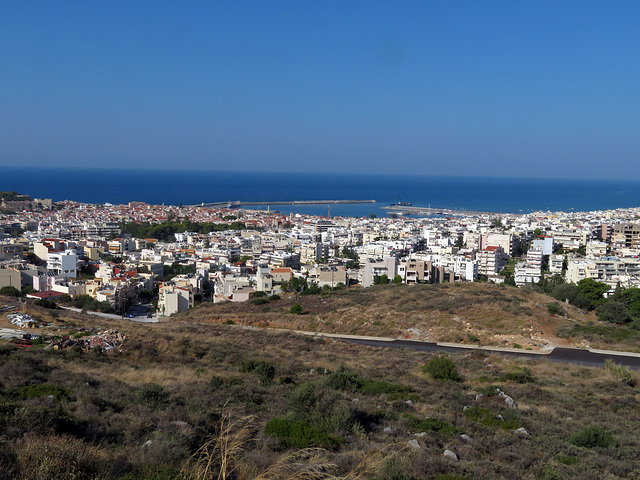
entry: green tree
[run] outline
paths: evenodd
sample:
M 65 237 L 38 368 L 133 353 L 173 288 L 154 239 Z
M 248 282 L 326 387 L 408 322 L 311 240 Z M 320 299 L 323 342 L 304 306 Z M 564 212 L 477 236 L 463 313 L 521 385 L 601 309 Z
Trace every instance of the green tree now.
M 22 295 L 21 291 L 16 288 L 12 286 L 6 286 L 1 288 L 0 289 L 0 295 L 18 297 L 22 296 Z
M 294 303 L 291 307 L 290 309 L 290 313 L 293 314 L 299 315 L 303 313 L 303 307 L 302 305 L 298 303 Z
M 631 319 L 627 307 L 624 303 L 614 300 L 610 300 L 600 305 L 595 309 L 599 320 L 614 323 L 621 324 L 629 322 Z
M 590 278 L 586 278 L 579 281 L 577 285 L 578 290 L 576 299 L 574 300 L 575 305 L 586 310 L 592 310 L 606 302 L 604 295 L 610 288 L 607 284 L 596 281 Z
M 573 304 L 578 294 L 578 290 L 577 286 L 572 283 L 563 283 L 554 287 L 552 291 L 551 296 L 558 300 L 563 302 L 568 301 Z
M 402 282 L 402 277 L 399 275 L 395 275 L 393 281 L 394 284 L 401 284 Z
M 389 283 L 389 277 L 385 274 L 384 274 L 380 276 L 380 284 L 383 285 L 388 285 Z

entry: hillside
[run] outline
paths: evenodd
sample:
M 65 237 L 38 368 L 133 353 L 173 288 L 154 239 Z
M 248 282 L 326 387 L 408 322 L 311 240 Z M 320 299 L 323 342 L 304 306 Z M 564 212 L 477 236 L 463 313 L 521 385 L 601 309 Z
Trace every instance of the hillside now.
M 31 348 L 20 348 L 0 341 L 0 479 L 172 479 L 219 478 L 221 453 L 226 452 L 228 478 L 246 479 L 273 478 L 406 480 L 417 479 L 533 479 L 582 478 L 586 480 L 637 478 L 640 422 L 638 389 L 634 387 L 634 374 L 614 366 L 609 369 L 550 364 L 547 360 L 523 361 L 480 352 L 446 357 L 453 363 L 429 370 L 454 380 L 436 379 L 424 368 L 438 358 L 430 353 L 356 346 L 339 341 L 235 325 L 211 325 L 175 321 L 161 324 L 142 324 L 30 307 L 31 316 L 52 323 L 47 327 L 29 330 L 44 337 Z M 105 329 L 125 342 L 106 352 L 101 343 L 72 344 Z M 369 299 L 369 292 L 354 292 L 354 299 Z M 473 289 L 457 298 L 472 298 Z M 208 475 L 201 467 L 210 460 Z M 449 449 L 458 459 L 443 454 Z M 377 297 L 396 293 L 376 292 Z
M 599 323 L 594 313 L 587 313 L 570 305 L 560 303 L 549 296 L 528 290 L 483 283 L 455 283 L 430 285 L 395 285 L 348 289 L 321 295 L 283 294 L 279 300 L 271 301 L 260 299 L 244 303 L 204 304 L 179 316 L 175 320 L 204 323 L 232 323 L 255 326 L 320 332 L 378 336 L 433 341 L 502 346 L 536 350 L 544 350 L 556 346 L 605 348 L 626 351 L 640 351 L 640 332 L 621 326 Z M 565 316 L 549 313 L 548 304 L 556 304 L 565 312 Z M 290 314 L 290 309 L 295 302 L 303 306 L 303 315 Z

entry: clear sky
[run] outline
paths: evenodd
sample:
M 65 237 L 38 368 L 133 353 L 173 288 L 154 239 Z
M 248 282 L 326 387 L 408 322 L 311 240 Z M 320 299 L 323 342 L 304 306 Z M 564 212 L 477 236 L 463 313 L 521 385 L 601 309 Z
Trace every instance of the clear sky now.
M 372 1 L 258 0 L 122 1 L 0 0 L 0 165 L 39 165 L 139 167 L 239 170 L 349 172 L 551 177 L 640 178 L 638 160 L 640 145 L 640 1 Z

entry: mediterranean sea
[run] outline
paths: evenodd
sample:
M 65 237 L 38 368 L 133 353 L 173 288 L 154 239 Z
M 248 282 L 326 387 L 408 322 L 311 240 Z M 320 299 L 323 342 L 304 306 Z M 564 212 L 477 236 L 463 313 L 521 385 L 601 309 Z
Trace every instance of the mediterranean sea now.
M 126 204 L 130 201 L 141 201 L 153 204 L 183 205 L 235 201 L 266 202 L 262 206 L 245 207 L 266 209 L 269 202 L 303 200 L 376 200 L 377 203 L 331 205 L 331 215 L 360 217 L 375 214 L 380 217 L 391 213 L 380 208 L 401 201 L 418 206 L 503 213 L 542 211 L 592 211 L 640 206 L 640 180 L 603 180 L 400 175 L 317 173 L 230 172 L 178 170 L 63 168 L 49 167 L 6 167 L 0 167 L 0 191 L 16 191 L 33 197 L 94 203 Z M 329 205 L 272 205 L 270 210 L 278 210 L 286 214 L 293 213 L 317 215 L 328 215 Z

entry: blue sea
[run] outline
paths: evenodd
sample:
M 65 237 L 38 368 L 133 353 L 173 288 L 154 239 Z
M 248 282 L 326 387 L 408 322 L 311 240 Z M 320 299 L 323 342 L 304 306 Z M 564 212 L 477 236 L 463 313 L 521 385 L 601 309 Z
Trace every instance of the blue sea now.
M 262 206 L 249 208 L 267 208 L 268 202 L 303 200 L 377 200 L 375 204 L 342 204 L 330 206 L 332 216 L 367 216 L 373 213 L 379 216 L 387 216 L 389 212 L 380 208 L 401 200 L 417 206 L 508 213 L 540 211 L 588 211 L 640 206 L 640 180 L 601 180 L 397 175 L 373 175 L 321 173 L 227 172 L 206 171 L 129 169 L 93 169 L 38 167 L 0 167 L 0 191 L 16 191 L 33 197 L 96 203 L 126 204 L 130 201 L 142 201 L 153 204 L 184 205 L 205 203 L 242 201 L 265 202 Z M 328 215 L 329 205 L 273 205 L 270 210 L 317 215 Z

